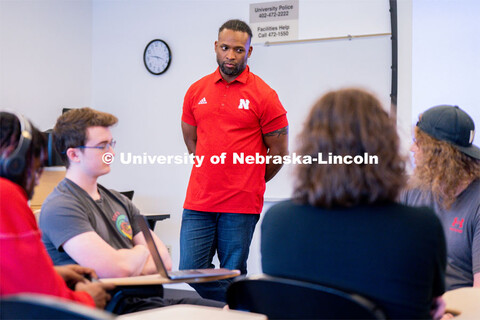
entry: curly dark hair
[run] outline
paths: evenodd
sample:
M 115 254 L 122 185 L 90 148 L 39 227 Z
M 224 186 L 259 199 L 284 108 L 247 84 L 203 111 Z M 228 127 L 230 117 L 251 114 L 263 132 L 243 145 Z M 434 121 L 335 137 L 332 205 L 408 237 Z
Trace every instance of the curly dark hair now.
M 399 140 L 396 130 L 394 119 L 390 118 L 376 97 L 366 91 L 355 88 L 349 88 L 327 93 L 314 104 L 299 136 L 300 147 L 298 153 L 316 158 L 319 153 L 326 154 L 330 153 L 343 156 L 349 155 L 353 156 L 366 154 L 378 156 L 378 164 L 299 164 L 296 169 L 293 199 L 297 202 L 319 207 L 332 207 L 336 206 L 347 207 L 368 203 L 375 203 L 395 200 L 406 181 L 405 168 L 405 158 L 399 155 Z
M 415 126 L 414 136 L 416 145 L 422 151 L 415 169 L 409 184 L 409 188 L 416 188 L 431 191 L 438 203 L 446 209 L 450 209 L 457 197 L 458 186 L 465 181 L 472 181 L 480 178 L 480 160 L 471 157 L 465 154 L 447 142 L 435 139 Z

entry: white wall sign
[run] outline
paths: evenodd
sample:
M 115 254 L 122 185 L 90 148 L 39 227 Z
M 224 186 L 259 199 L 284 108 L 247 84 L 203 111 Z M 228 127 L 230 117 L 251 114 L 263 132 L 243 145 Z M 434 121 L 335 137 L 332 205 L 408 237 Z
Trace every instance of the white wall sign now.
M 253 34 L 252 43 L 260 43 L 276 41 L 294 40 L 298 39 L 298 22 L 299 4 L 298 0 L 290 0 L 286 1 L 266 2 L 262 3 L 250 4 L 250 25 Z

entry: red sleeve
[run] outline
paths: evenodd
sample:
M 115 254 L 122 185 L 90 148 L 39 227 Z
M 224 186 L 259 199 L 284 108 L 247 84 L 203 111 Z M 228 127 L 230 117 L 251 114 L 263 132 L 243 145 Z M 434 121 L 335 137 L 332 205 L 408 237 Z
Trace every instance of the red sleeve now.
M 33 213 L 28 206 L 26 197 L 22 189 L 14 184 L 0 177 L 0 245 L 1 249 L 0 270 L 0 295 L 23 293 L 36 293 L 60 297 L 94 307 L 94 301 L 88 293 L 72 291 L 66 285 L 61 276 L 57 274 L 42 242 L 40 233 Z
M 184 98 L 183 109 L 182 117 L 182 121 L 188 124 L 193 126 L 197 126 L 197 124 L 193 114 L 191 99 L 192 100 L 191 94 L 192 96 L 192 90 L 190 87 Z
M 262 133 L 264 134 L 269 133 L 274 131 L 285 127 L 288 126 L 288 121 L 286 115 L 287 114 L 285 114 L 276 118 L 269 122 L 266 126 L 262 127 Z
M 260 120 L 260 124 L 262 128 L 262 133 L 265 134 L 288 126 L 288 121 L 286 115 L 286 111 L 282 105 L 275 91 L 272 90 L 271 94 L 266 97 L 264 104 L 265 108 Z

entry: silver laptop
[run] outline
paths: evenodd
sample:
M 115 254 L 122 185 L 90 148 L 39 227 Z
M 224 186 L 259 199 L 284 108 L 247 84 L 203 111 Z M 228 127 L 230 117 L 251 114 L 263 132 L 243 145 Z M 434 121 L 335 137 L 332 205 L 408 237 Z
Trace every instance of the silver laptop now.
M 146 240 L 147 246 L 150 252 L 159 274 L 163 277 L 175 280 L 187 279 L 203 277 L 221 276 L 232 275 L 236 275 L 239 271 L 222 268 L 216 269 L 194 269 L 174 271 L 167 271 L 164 264 L 162 259 L 159 253 L 144 216 L 139 215 L 134 218 L 141 230 Z

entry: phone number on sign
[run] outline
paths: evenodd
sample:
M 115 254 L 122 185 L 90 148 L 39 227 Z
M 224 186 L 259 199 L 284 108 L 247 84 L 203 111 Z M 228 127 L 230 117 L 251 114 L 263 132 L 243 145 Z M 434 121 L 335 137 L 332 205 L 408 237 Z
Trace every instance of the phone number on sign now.
M 268 18 L 281 17 L 285 17 L 289 15 L 289 11 L 280 11 L 278 12 L 261 13 L 257 16 L 260 18 Z
M 260 33 L 258 35 L 258 38 L 273 37 L 285 37 L 289 35 L 289 31 L 272 31 L 268 32 Z

